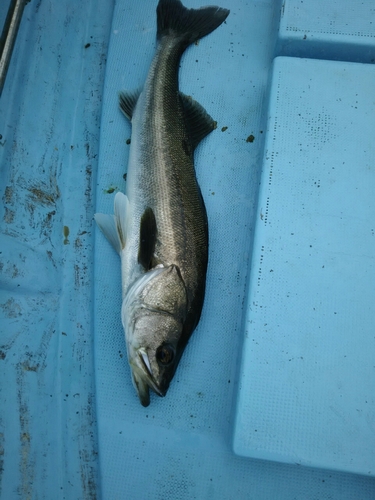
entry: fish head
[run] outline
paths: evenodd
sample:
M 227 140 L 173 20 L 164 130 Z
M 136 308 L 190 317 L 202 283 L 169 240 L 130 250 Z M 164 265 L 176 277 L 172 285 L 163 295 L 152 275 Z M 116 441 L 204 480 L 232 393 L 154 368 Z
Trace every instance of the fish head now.
M 147 407 L 150 401 L 149 388 L 160 396 L 165 396 L 175 372 L 183 350 L 179 346 L 183 332 L 183 328 L 187 307 L 187 293 L 181 275 L 177 267 L 173 265 L 172 266 L 155 269 L 147 273 L 134 289 L 130 291 L 130 297 L 124 298 L 122 317 L 126 335 L 128 358 L 132 373 L 132 379 L 142 405 Z
M 134 340 L 128 347 L 129 362 L 132 372 L 133 383 L 137 391 L 140 401 L 143 406 L 148 406 L 150 400 L 149 389 L 151 389 L 160 396 L 165 396 L 175 372 L 179 360 L 178 351 L 178 342 L 182 332 L 182 324 L 174 317 L 157 313 L 155 311 L 143 310 L 141 315 L 137 319 L 134 326 Z

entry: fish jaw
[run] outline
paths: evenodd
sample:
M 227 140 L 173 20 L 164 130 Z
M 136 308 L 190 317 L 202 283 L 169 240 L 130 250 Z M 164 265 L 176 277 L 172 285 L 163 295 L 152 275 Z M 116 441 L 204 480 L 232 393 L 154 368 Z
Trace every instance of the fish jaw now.
M 131 368 L 133 384 L 138 394 L 138 396 L 142 406 L 147 407 L 150 403 L 150 397 L 149 390 L 150 388 L 157 394 L 162 397 L 165 397 L 165 392 L 161 390 L 152 376 L 150 363 L 145 349 L 141 348 L 129 355 L 129 364 Z

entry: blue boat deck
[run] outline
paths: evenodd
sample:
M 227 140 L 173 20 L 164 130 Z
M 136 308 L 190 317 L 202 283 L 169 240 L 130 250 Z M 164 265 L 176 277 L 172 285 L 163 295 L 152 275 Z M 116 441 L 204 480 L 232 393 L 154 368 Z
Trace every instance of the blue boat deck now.
M 232 9 L 226 23 L 184 53 L 179 82 L 183 92 L 197 99 L 217 121 L 217 128 L 196 150 L 195 164 L 209 218 L 210 246 L 206 299 L 202 316 L 165 399 L 152 394 L 149 408 L 141 407 L 131 382 L 120 316 L 121 298 L 119 259 L 92 221 L 95 212 L 112 213 L 114 193 L 125 190 L 130 126 L 118 110 L 118 91 L 142 86 L 155 49 L 156 0 L 103 2 L 95 0 L 57 2 L 34 0 L 26 4 L 0 102 L 0 339 L 0 499 L 229 499 L 373 499 L 375 495 L 375 349 L 373 315 L 375 271 L 374 228 L 375 148 L 372 133 L 375 128 L 375 9 L 372 1 L 287 0 L 283 2 L 235 0 L 218 5 Z M 7 1 L 0 2 L 0 27 L 6 18 Z M 202 0 L 185 0 L 186 7 L 201 7 Z

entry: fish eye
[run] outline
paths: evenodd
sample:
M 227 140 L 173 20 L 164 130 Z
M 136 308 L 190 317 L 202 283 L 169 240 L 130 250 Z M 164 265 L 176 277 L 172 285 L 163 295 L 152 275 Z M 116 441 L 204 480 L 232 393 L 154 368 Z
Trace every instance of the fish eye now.
M 173 347 L 167 344 L 159 346 L 156 352 L 156 357 L 159 362 L 163 365 L 167 365 L 171 363 L 173 361 L 174 357 L 174 351 Z

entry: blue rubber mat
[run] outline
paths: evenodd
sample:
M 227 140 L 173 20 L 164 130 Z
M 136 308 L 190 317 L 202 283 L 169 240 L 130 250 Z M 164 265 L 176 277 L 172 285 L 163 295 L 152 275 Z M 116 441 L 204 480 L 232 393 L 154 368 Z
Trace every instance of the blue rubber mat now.
M 281 456 L 255 457 L 247 434 L 255 414 L 241 405 L 246 391 L 243 376 L 254 371 L 246 337 L 252 283 L 259 275 L 249 272 L 259 247 L 254 235 L 262 223 L 257 206 L 265 146 L 274 133 L 267 130 L 270 97 L 274 91 L 270 78 L 274 56 L 286 52 L 281 18 L 294 5 L 266 0 L 255 2 L 236 0 L 219 4 L 232 10 L 225 24 L 187 51 L 181 62 L 180 83 L 182 91 L 198 100 L 218 123 L 217 129 L 199 145 L 194 159 L 207 210 L 210 229 L 210 248 L 206 298 L 201 321 L 187 348 L 165 399 L 152 395 L 149 408 L 141 407 L 131 382 L 120 316 L 121 296 L 119 259 L 92 221 L 95 212 L 112 213 L 114 193 L 124 190 L 131 128 L 118 109 L 118 91 L 142 86 L 155 50 L 156 0 L 103 2 L 33 0 L 26 5 L 0 105 L 0 297 L 0 499 L 192 499 L 373 499 L 375 488 L 374 478 L 363 475 L 369 470 L 346 467 L 362 475 L 332 470 L 344 467 L 314 460 L 314 468 L 279 461 Z M 299 149 L 293 123 L 284 148 Z M 341 43 L 331 34 L 325 46 L 335 45 L 335 59 L 340 59 Z M 327 2 L 304 0 L 306 10 L 314 3 L 323 14 Z M 324 59 L 314 45 L 304 57 Z M 7 0 L 0 2 L 0 21 L 5 18 Z M 186 0 L 187 7 L 201 7 L 202 0 Z M 321 125 L 315 124 L 314 141 L 319 144 Z M 362 21 L 367 25 L 373 13 L 370 7 Z M 329 123 L 332 135 L 336 126 L 333 111 Z M 301 424 L 294 415 L 290 425 Z

